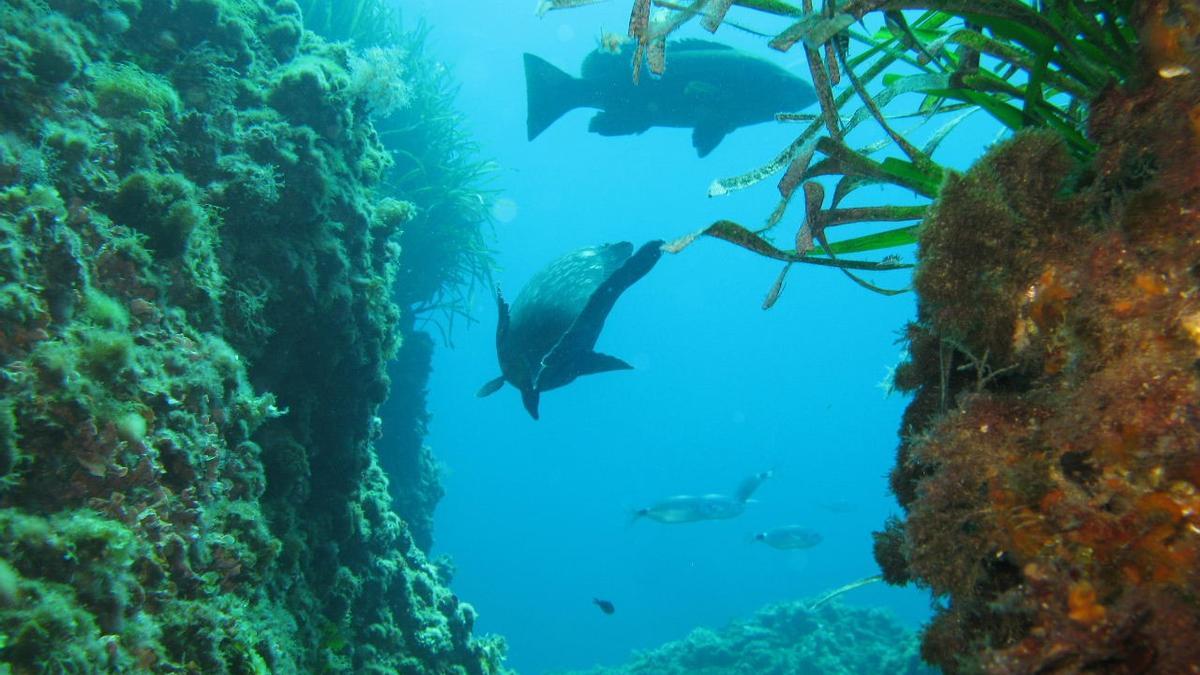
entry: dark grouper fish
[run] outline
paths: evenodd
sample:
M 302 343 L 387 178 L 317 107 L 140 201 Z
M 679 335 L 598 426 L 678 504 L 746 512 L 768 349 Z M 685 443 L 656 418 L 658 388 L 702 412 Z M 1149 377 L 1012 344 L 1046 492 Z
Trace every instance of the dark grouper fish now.
M 772 62 L 749 55 L 725 45 L 709 41 L 690 39 L 667 43 L 667 69 L 661 77 L 652 77 L 646 69 L 635 86 L 631 74 L 633 42 L 626 42 L 617 52 L 599 48 L 584 58 L 579 79 L 571 76 L 540 58 L 528 53 L 524 55 L 528 105 L 527 130 L 530 141 L 566 112 L 582 106 L 601 109 L 591 120 L 588 130 L 605 136 L 639 134 L 654 126 L 693 128 L 693 144 L 701 158 L 707 155 L 735 128 L 773 120 L 776 113 L 800 110 L 816 101 L 811 85 Z
M 507 381 L 521 391 L 523 404 L 533 418 L 538 419 L 539 393 L 568 384 L 581 375 L 633 368 L 621 359 L 593 351 L 606 318 L 620 295 L 653 268 L 661 256 L 662 241 L 650 241 L 635 252 L 631 243 L 623 242 L 584 248 L 563 256 L 534 275 L 519 294 L 511 310 L 497 288 L 498 319 L 497 352 L 502 374 L 481 387 L 476 396 L 486 396 L 498 390 Z

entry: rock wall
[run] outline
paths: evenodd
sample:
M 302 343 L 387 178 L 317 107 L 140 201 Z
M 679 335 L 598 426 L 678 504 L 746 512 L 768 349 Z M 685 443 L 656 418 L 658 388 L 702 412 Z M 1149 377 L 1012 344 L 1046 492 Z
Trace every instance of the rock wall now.
M 0 661 L 21 672 L 155 669 L 206 672 L 493 672 L 500 668 L 502 645 L 470 636 L 475 612 L 449 592 L 396 513 L 373 445 L 379 434 L 378 408 L 389 394 L 386 362 L 401 348 L 400 313 L 388 296 L 402 256 L 397 240 L 414 206 L 373 190 L 390 163 L 370 119 L 381 85 L 345 45 L 330 44 L 303 30 L 297 5 L 289 0 L 13 0 L 0 8 L 0 439 Z
M 889 582 L 924 584 L 945 601 L 923 638 L 923 655 L 949 672 L 1190 673 L 1200 661 L 1197 565 L 1200 561 L 1200 200 L 1200 62 L 1194 49 L 1200 18 L 1192 2 L 1168 12 L 1167 3 L 1146 2 L 1134 14 L 1144 53 L 1134 81 L 1108 88 L 1091 106 L 1089 137 L 1099 147 L 1094 159 L 1080 165 L 1051 132 L 1025 132 L 992 150 L 965 175 L 951 177 L 921 232 L 918 320 L 907 331 L 911 360 L 896 371 L 896 387 L 916 394 L 905 415 L 892 487 L 907 515 L 876 534 L 876 556 Z

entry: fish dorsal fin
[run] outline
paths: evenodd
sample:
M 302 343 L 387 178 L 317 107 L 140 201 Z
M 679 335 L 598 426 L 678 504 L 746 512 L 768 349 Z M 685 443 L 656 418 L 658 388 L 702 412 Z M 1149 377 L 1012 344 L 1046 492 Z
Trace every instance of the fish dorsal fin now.
M 732 50 L 733 48 L 728 45 L 707 40 L 695 38 L 686 38 L 675 40 L 668 43 L 668 50 L 676 52 L 681 51 L 724 50 Z
M 620 295 L 652 269 L 662 255 L 662 241 L 656 240 L 643 245 L 604 281 L 592 294 L 584 308 L 568 330 L 543 360 L 543 368 L 563 366 L 574 359 L 591 352 L 606 319 Z

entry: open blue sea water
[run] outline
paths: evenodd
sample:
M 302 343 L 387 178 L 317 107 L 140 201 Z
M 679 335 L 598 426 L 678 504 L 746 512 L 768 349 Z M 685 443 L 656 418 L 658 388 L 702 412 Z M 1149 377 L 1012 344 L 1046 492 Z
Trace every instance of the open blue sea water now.
M 474 325 L 455 325 L 453 347 L 439 344 L 429 389 L 429 442 L 443 467 L 444 498 L 437 509 L 434 553 L 453 557 L 455 592 L 479 610 L 478 633 L 502 633 L 510 644 L 508 664 L 524 674 L 618 664 L 637 651 L 683 637 L 696 626 L 720 627 L 772 603 L 811 597 L 876 572 L 869 533 L 898 509 L 887 489 L 905 397 L 888 393 L 885 378 L 901 357 L 898 333 L 915 312 L 912 293 L 886 298 L 857 286 L 836 269 L 795 266 L 778 303 L 767 312 L 760 307 L 782 265 L 719 241 L 704 238 L 678 255 L 665 255 L 654 270 L 623 295 L 606 323 L 596 350 L 623 358 L 636 370 L 588 376 L 542 396 L 540 421 L 530 419 L 511 385 L 483 400 L 474 391 L 499 373 L 495 350 L 496 308 L 488 288 L 479 288 L 473 303 Z M 495 280 L 511 301 L 531 274 L 566 251 L 603 242 L 673 239 L 722 217 L 758 228 L 776 204 L 775 176 L 748 190 L 712 200 L 706 196 L 710 181 L 759 167 L 793 139 L 801 127 L 771 123 L 735 130 L 707 158 L 697 159 L 688 129 L 653 129 L 641 135 L 606 138 L 586 132 L 590 110 L 571 111 L 532 142 L 526 140 L 523 52 L 536 54 L 574 75 L 603 30 L 624 33 L 631 3 L 616 1 L 535 17 L 531 2 L 415 2 L 405 3 L 405 19 L 432 24 L 431 47 L 461 83 L 458 106 L 467 116 L 483 157 L 497 161 L 494 246 L 499 267 Z M 630 518 L 634 510 L 674 494 L 731 493 L 743 478 L 766 469 L 774 472 L 739 519 L 672 525 Z M 842 597 L 848 605 L 885 608 L 914 630 L 928 616 L 928 594 L 874 584 Z M 807 550 L 779 551 L 751 541 L 753 533 L 795 523 L 821 533 L 823 543 Z M 982 122 L 963 130 L 939 160 L 951 166 L 965 167 L 994 136 L 994 128 Z M 773 53 L 761 38 L 723 27 L 715 39 L 776 61 L 807 77 L 802 53 Z M 775 233 L 779 245 L 790 242 L 804 214 L 798 199 Z M 908 271 L 872 276 L 884 286 L 906 286 Z M 880 190 L 863 196 L 905 204 L 911 197 Z M 752 15 L 745 23 L 776 31 L 785 25 Z M 614 614 L 600 613 L 592 598 L 614 602 Z M 698 26 L 688 26 L 680 35 L 707 38 Z

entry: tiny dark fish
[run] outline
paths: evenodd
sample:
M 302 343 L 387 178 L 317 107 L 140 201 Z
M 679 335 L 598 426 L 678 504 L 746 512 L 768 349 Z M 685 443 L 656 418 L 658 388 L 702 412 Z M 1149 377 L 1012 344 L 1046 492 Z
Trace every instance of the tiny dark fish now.
M 630 68 L 635 44 L 630 41 L 611 49 L 602 47 L 590 53 L 583 61 L 580 78 L 571 76 L 541 58 L 528 53 L 524 55 L 528 104 L 527 133 L 530 141 L 565 113 L 579 107 L 600 109 L 589 123 L 589 131 L 605 136 L 640 134 L 654 126 L 693 128 L 692 142 L 700 158 L 710 153 L 728 133 L 740 127 L 774 120 L 776 113 L 800 110 L 816 102 L 814 90 L 807 82 L 770 61 L 750 55 L 723 44 L 703 40 L 690 39 L 668 42 L 666 49 L 668 66 L 662 77 L 651 77 L 647 69 L 634 85 Z
M 615 612 L 615 608 L 612 602 L 602 599 L 594 598 L 593 603 L 598 606 L 601 611 L 606 615 L 610 615 Z
M 661 256 L 662 241 L 650 241 L 635 252 L 632 243 L 622 242 L 584 248 L 561 257 L 536 274 L 521 291 L 510 309 L 497 288 L 498 320 L 496 342 L 501 375 L 486 383 L 477 391 L 477 397 L 490 395 L 508 382 L 520 390 L 524 406 L 533 419 L 538 419 L 539 393 L 568 384 L 582 375 L 633 368 L 628 363 L 616 357 L 594 351 L 594 347 L 607 317 L 619 296 L 652 269 Z

